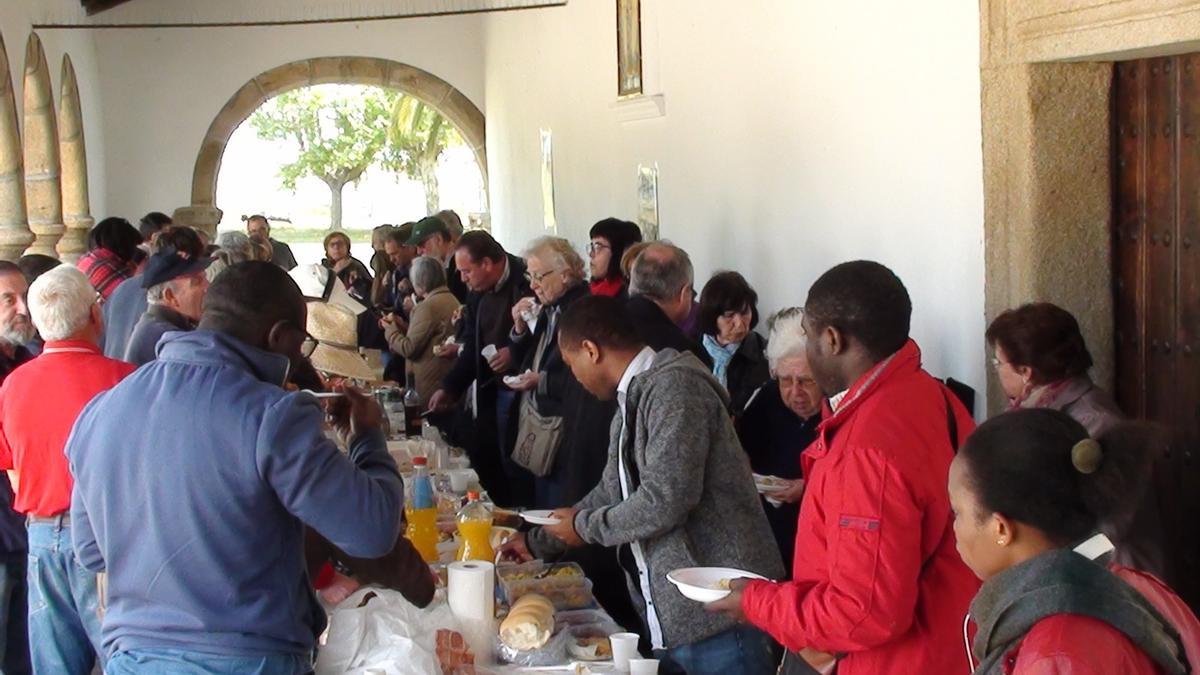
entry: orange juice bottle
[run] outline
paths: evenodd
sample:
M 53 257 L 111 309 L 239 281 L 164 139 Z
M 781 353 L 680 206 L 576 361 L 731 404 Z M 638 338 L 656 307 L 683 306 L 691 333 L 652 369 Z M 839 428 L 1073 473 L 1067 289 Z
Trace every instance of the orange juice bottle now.
M 414 473 L 412 489 L 406 491 L 407 495 L 405 511 L 407 525 L 406 536 L 421 555 L 426 562 L 434 562 L 438 560 L 437 546 L 439 537 L 436 523 L 437 515 L 436 505 L 433 499 L 432 485 L 425 457 L 413 457 Z
M 490 538 L 493 519 L 492 508 L 481 500 L 479 492 L 472 491 L 467 494 L 468 502 L 459 512 L 457 519 L 457 527 L 460 537 L 460 543 L 456 557 L 458 561 L 475 560 L 493 561 L 495 555 L 490 542 Z

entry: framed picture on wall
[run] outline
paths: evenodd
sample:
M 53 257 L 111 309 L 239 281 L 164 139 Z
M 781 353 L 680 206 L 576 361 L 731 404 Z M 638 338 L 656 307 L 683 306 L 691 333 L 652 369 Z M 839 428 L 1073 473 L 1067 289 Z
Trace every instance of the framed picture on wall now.
M 553 153 L 552 132 L 548 129 L 540 129 L 541 143 L 541 181 L 543 204 L 543 222 L 545 229 L 557 235 L 553 170 Z
M 644 241 L 654 241 L 659 239 L 658 183 L 658 167 L 657 162 L 649 165 L 639 164 L 638 169 L 638 224 L 642 232 Z
M 642 71 L 642 53 L 640 0 L 617 0 L 617 38 L 618 72 L 618 96 L 623 97 L 643 94 Z

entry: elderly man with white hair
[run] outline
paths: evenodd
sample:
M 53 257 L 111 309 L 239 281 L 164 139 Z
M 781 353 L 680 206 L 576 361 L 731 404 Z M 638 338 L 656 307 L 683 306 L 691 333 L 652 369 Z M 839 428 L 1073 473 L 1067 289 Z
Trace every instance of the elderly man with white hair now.
M 193 256 L 188 252 L 168 247 L 154 254 L 147 263 L 142 278 L 142 285 L 146 292 L 148 306 L 130 336 L 124 359 L 139 366 L 154 360 L 158 343 L 167 332 L 192 331 L 198 323 L 209 284 L 206 271 L 213 261 L 211 258 Z
M 254 250 L 250 237 L 239 231 L 226 231 L 219 234 L 215 242 L 218 249 L 213 255 L 214 261 L 206 270 L 207 280 L 211 283 L 221 271 L 230 266 L 239 263 L 255 259 Z
M 800 454 L 816 439 L 817 426 L 821 422 L 824 399 L 809 366 L 801 322 L 804 314 L 800 308 L 787 308 L 770 318 L 770 335 L 766 352 L 772 378 L 753 395 L 738 421 L 738 436 L 756 474 L 774 477 L 765 481 L 773 488 L 764 499 L 764 509 L 787 569 L 792 567 L 800 501 L 803 495 L 805 482 L 801 470 Z
M 29 640 L 34 673 L 90 674 L 101 650 L 97 574 L 86 570 L 77 559 L 71 537 L 70 504 L 73 484 L 64 449 L 73 424 L 84 406 L 97 394 L 110 388 L 134 370 L 134 365 L 104 357 L 99 346 L 104 324 L 98 296 L 83 273 L 71 265 L 61 265 L 40 276 L 29 289 L 29 314 L 46 343 L 41 356 L 15 370 L 0 388 L 0 469 L 12 470 L 19 476 L 14 507 L 27 518 L 29 545 Z

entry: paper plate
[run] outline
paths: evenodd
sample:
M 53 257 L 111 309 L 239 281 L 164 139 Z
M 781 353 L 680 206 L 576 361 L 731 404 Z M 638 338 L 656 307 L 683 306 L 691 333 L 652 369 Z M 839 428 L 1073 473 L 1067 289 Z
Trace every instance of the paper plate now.
M 551 517 L 552 510 L 529 510 L 520 513 L 521 517 L 527 522 L 538 525 L 555 525 L 561 522 L 560 518 Z
M 720 587 L 720 581 L 744 578 L 765 580 L 766 578 L 758 574 L 733 568 L 717 567 L 694 567 L 675 570 L 667 574 L 667 579 L 677 587 L 681 594 L 692 600 L 705 603 L 713 602 L 729 595 L 730 589 Z

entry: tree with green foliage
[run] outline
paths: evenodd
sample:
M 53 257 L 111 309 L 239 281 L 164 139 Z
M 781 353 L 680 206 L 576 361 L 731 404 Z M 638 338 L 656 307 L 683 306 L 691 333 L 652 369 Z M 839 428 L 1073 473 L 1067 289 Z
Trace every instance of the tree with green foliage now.
M 326 184 L 331 191 L 330 214 L 330 229 L 340 229 L 342 225 L 342 195 L 345 184 L 358 182 L 367 168 L 383 159 L 380 154 L 388 144 L 390 127 L 399 94 L 374 87 L 348 87 L 341 85 L 320 85 L 293 90 L 268 100 L 250 118 L 251 125 L 261 140 L 295 142 L 299 151 L 296 160 L 280 167 L 279 177 L 284 188 L 294 191 L 299 178 L 314 176 Z
M 440 209 L 440 187 L 436 172 L 439 158 L 448 147 L 463 144 L 463 138 L 445 117 L 431 107 L 413 97 L 400 95 L 393 103 L 388 131 L 388 147 L 385 161 L 391 167 L 420 182 L 424 188 L 427 213 L 434 213 Z

